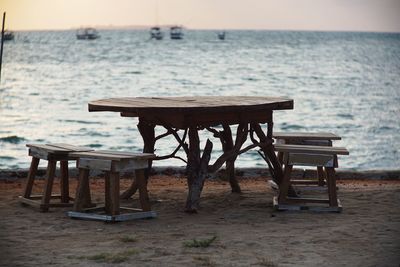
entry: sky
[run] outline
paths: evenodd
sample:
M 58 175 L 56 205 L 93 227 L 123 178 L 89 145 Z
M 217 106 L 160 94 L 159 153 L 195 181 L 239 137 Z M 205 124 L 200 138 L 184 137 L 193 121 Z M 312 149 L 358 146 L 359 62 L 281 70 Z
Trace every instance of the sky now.
M 255 29 L 278 30 L 311 30 L 334 31 L 367 31 L 400 32 L 400 0 L 0 0 L 0 12 L 7 12 L 6 27 L 12 30 L 69 29 L 84 26 L 104 26 L 153 25 L 157 24 L 164 25 L 179 24 L 191 29 Z

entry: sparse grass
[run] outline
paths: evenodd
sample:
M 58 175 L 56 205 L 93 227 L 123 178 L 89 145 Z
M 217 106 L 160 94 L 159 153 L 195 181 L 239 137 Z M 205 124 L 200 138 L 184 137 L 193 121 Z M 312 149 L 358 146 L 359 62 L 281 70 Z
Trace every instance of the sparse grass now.
M 132 243 L 137 242 L 137 238 L 132 236 L 124 236 L 120 238 L 120 241 L 126 243 Z
M 186 241 L 183 243 L 185 247 L 194 248 L 192 247 L 199 248 L 199 247 L 204 248 L 208 247 L 216 240 L 217 236 L 213 236 L 213 237 L 206 239 L 201 239 L 199 240 L 195 239 L 188 241 Z
M 120 263 L 124 262 L 128 260 L 130 256 L 137 254 L 139 251 L 135 249 L 130 249 L 125 251 L 117 253 L 110 253 L 106 252 L 100 253 L 85 257 L 82 257 L 88 260 L 105 263 Z
M 267 258 L 263 257 L 265 258 L 258 258 L 259 261 L 256 264 L 256 265 L 268 267 L 278 267 L 278 264 L 272 261 L 271 259 Z
M 173 255 L 173 253 L 164 249 L 160 248 L 155 248 L 153 252 L 153 254 L 155 257 L 166 256 Z
M 203 266 L 207 266 L 211 267 L 216 266 L 218 265 L 208 257 L 195 256 L 194 258 L 193 256 L 193 259 L 197 265 Z

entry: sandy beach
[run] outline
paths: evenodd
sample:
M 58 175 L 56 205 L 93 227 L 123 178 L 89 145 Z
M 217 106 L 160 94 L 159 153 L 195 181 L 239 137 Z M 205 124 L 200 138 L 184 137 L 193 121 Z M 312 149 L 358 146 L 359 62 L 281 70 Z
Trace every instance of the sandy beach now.
M 339 180 L 339 197 L 343 206 L 343 213 L 274 212 L 272 208 L 272 197 L 274 193 L 267 184 L 266 177 L 240 178 L 243 194 L 231 194 L 228 183 L 219 179 L 207 180 L 204 188 L 199 214 L 185 214 L 183 210 L 187 190 L 185 177 L 178 175 L 158 175 L 150 177 L 149 190 L 153 208 L 159 215 L 156 219 L 131 221 L 110 224 L 96 221 L 71 220 L 64 214 L 68 209 L 52 209 L 46 214 L 28 207 L 22 207 L 18 201 L 24 185 L 25 179 L 0 180 L 0 215 L 2 219 L 0 225 L 0 266 L 224 266 L 400 266 L 400 180 Z M 102 201 L 104 184 L 101 178 L 90 180 L 95 201 Z M 132 200 L 122 202 L 127 205 L 137 206 L 137 196 Z M 76 179 L 71 179 L 71 193 L 76 189 Z M 122 179 L 122 187 L 128 187 L 130 179 Z M 40 180 L 36 182 L 37 189 L 44 180 Z

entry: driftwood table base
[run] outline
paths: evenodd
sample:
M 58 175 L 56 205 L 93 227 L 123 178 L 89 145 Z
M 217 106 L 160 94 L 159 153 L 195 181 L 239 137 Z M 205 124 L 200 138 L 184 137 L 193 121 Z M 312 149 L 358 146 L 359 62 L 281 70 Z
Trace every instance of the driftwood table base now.
M 206 129 L 213 132 L 215 137 L 218 137 L 221 141 L 224 153 L 214 164 L 210 165 L 210 161 L 213 144 L 209 139 L 202 151 L 200 144 L 199 131 L 204 129 L 196 127 L 192 127 L 185 129 L 185 133 L 181 139 L 177 133 L 179 129 L 170 129 L 170 132 L 174 132 L 180 148 L 182 147 L 186 153 L 187 159 L 187 172 L 188 194 L 185 207 L 185 211 L 189 213 L 196 213 L 199 207 L 200 198 L 204 183 L 208 173 L 215 172 L 224 164 L 226 164 L 226 170 L 232 192 L 237 193 L 241 192 L 240 186 L 236 178 L 234 164 L 237 156 L 253 148 L 259 147 L 263 156 L 267 163 L 274 181 L 279 184 L 282 179 L 282 174 L 281 166 L 274 152 L 273 142 L 269 132 L 273 129 L 269 126 L 265 135 L 260 124 L 250 124 L 242 123 L 237 126 L 236 138 L 234 143 L 230 125 L 224 124 L 222 132 L 209 127 Z M 143 152 L 148 153 L 154 152 L 156 142 L 159 138 L 154 135 L 155 124 L 140 119 L 138 127 L 144 141 L 144 147 Z M 134 181 L 129 188 L 120 197 L 126 199 L 130 198 L 138 189 L 137 183 Z M 251 135 L 252 145 L 242 148 L 249 135 Z M 186 131 L 188 134 L 188 143 L 185 143 Z M 151 166 L 151 164 L 146 172 L 147 179 Z M 295 195 L 294 191 L 291 187 L 291 194 Z M 160 156 L 157 160 L 167 158 Z
M 272 115 L 274 110 L 293 109 L 293 100 L 273 97 L 243 96 L 225 96 L 221 97 L 209 96 L 198 96 L 194 97 L 112 98 L 89 102 L 89 111 L 105 111 L 120 112 L 122 117 L 139 117 L 138 128 L 144 142 L 143 153 L 154 153 L 156 141 L 171 134 L 177 140 L 178 146 L 170 155 L 158 156 L 155 160 L 160 160 L 170 158 L 178 158 L 184 160 L 187 164 L 187 172 L 188 194 L 185 208 L 186 212 L 194 213 L 198 211 L 201 192 L 208 173 L 216 171 L 225 164 L 228 177 L 232 192 L 240 193 L 241 190 L 234 173 L 234 164 L 237 156 L 251 149 L 259 147 L 261 151 L 260 153 L 266 161 L 274 181 L 279 185 L 282 180 L 282 168 L 274 152 L 272 134 L 273 124 Z M 213 147 L 213 143 L 208 139 L 202 153 L 201 153 L 199 133 L 202 129 L 210 131 L 222 142 L 223 154 L 211 165 L 209 164 Z M 130 188 L 122 194 L 121 198 L 130 198 L 137 190 L 137 185 L 134 181 Z M 157 125 L 166 128 L 166 133 L 156 136 L 154 130 Z M 181 158 L 175 155 L 181 148 L 186 152 L 187 160 Z M 236 140 L 233 139 L 231 125 L 237 125 Z M 250 135 L 252 143 L 245 148 L 241 148 Z M 261 124 L 268 124 L 266 135 L 262 129 Z M 151 162 L 146 172 L 147 179 L 151 166 Z M 179 131 L 184 131 L 183 135 L 179 135 Z

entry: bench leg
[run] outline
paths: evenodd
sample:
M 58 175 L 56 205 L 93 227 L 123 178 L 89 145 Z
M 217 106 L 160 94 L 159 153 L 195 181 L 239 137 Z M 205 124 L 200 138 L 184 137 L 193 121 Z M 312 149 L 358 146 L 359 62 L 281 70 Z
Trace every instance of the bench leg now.
M 79 168 L 79 179 L 73 209 L 75 211 L 82 211 L 85 207 L 90 207 L 91 203 L 90 191 L 89 182 L 89 171 L 90 170 L 81 168 L 80 170 Z
M 111 214 L 111 206 L 110 183 L 110 172 L 105 172 L 105 207 L 104 207 L 106 214 Z
M 48 211 L 49 207 L 49 203 L 51 198 L 53 184 L 55 175 L 56 165 L 56 161 L 52 160 L 48 160 L 47 174 L 46 175 L 45 186 L 41 202 L 40 208 L 42 212 L 44 212 Z
M 115 215 L 119 215 L 120 213 L 120 199 L 119 195 L 120 191 L 120 180 L 119 173 L 117 172 L 112 172 L 110 173 L 109 174 L 109 201 L 110 203 L 105 206 L 109 206 L 109 214 L 114 216 Z
M 24 198 L 29 198 L 31 195 L 34 181 L 37 171 L 40 159 L 35 157 L 32 157 L 32 159 L 28 175 L 27 179 L 27 183 L 23 194 Z
M 317 169 L 318 182 L 318 186 L 324 186 L 325 184 L 325 174 L 324 170 L 322 166 L 318 166 Z
M 144 170 L 140 169 L 141 170 L 135 170 L 136 181 L 138 185 L 139 189 L 139 195 L 141 207 L 143 211 L 149 211 L 151 210 L 151 206 L 150 206 L 148 193 L 147 186 L 147 182 L 145 176 Z
M 283 178 L 281 183 L 279 186 L 279 195 L 278 199 L 279 203 L 283 203 L 286 202 L 286 198 L 287 199 L 290 186 L 290 182 L 291 174 L 293 167 L 293 165 L 286 164 L 284 165 L 284 169 Z
M 337 207 L 338 205 L 337 195 L 336 184 L 335 169 L 332 167 L 326 167 L 327 179 L 328 187 L 329 201 L 329 205 L 332 207 Z
M 277 154 L 277 158 L 280 164 L 282 165 L 283 163 L 283 152 L 278 152 Z
M 69 203 L 69 180 L 68 165 L 68 161 L 60 161 L 60 170 L 61 174 L 60 185 L 61 199 L 61 203 Z

